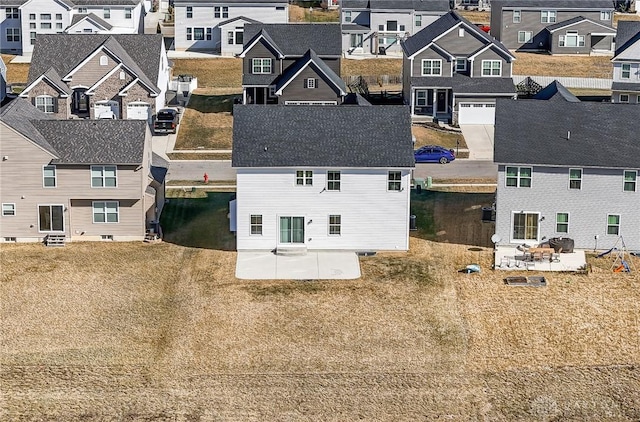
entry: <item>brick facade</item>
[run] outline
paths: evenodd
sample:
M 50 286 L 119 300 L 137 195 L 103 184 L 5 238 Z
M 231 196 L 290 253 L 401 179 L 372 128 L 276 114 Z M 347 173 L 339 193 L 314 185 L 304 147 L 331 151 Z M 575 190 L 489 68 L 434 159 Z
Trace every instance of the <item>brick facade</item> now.
M 28 100 L 35 106 L 36 102 L 35 98 L 39 96 L 46 95 L 50 96 L 54 98 L 54 112 L 50 113 L 57 118 L 66 119 L 70 118 L 70 111 L 71 97 L 69 96 L 65 98 L 61 97 L 61 94 L 58 89 L 53 86 L 48 82 L 43 79 L 35 85 L 28 93 Z

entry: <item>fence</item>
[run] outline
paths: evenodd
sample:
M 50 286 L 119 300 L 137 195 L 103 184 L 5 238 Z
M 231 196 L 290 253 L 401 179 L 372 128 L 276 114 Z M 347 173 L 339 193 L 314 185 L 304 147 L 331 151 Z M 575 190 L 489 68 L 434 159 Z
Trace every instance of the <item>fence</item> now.
M 365 75 L 363 76 L 348 76 L 343 78 L 346 84 L 349 85 L 359 82 L 359 78 L 362 78 L 370 87 L 374 86 L 393 85 L 402 85 L 402 75 Z
M 612 79 L 587 78 L 565 77 L 541 76 L 529 76 L 533 80 L 544 87 L 556 80 L 564 86 L 568 88 L 594 89 L 605 90 L 610 90 L 612 85 Z M 513 75 L 514 84 L 517 85 L 527 78 L 527 76 L 519 75 Z

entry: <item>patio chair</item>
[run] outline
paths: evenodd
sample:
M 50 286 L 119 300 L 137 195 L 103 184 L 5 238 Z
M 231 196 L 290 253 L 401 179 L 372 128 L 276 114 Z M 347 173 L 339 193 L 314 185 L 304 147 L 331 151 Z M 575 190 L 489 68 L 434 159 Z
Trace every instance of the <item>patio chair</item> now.
M 553 253 L 551 256 L 551 261 L 557 263 L 561 262 L 560 261 L 560 254 L 558 253 Z
M 510 262 L 510 258 L 507 256 L 503 256 L 501 259 L 499 266 L 501 268 L 506 268 L 508 267 Z
M 526 264 L 526 269 L 527 271 L 531 271 L 535 270 L 535 262 L 531 261 L 527 261 Z
M 548 262 L 552 261 L 551 260 L 551 254 L 547 252 L 543 252 L 542 255 L 542 260 Z

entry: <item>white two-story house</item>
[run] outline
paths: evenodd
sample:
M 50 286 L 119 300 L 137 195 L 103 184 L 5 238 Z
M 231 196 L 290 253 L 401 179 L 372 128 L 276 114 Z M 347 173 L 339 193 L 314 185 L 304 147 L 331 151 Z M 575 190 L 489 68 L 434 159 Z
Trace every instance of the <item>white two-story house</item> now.
M 613 66 L 612 102 L 619 103 L 623 103 L 640 104 L 640 22 L 632 21 L 619 21 L 615 55 L 612 60 Z
M 227 56 L 231 56 L 241 53 L 244 40 L 243 33 L 245 23 L 287 23 L 289 19 L 288 0 L 175 0 L 174 5 L 175 27 L 175 50 L 181 51 L 188 50 L 202 50 L 215 51 Z
M 409 246 L 409 217 L 411 172 L 414 162 L 410 116 L 406 106 L 372 106 L 338 105 L 334 106 L 236 105 L 234 109 L 234 137 L 232 163 L 237 172 L 236 224 L 238 250 L 266 250 L 298 248 L 305 250 L 389 250 L 406 251 Z

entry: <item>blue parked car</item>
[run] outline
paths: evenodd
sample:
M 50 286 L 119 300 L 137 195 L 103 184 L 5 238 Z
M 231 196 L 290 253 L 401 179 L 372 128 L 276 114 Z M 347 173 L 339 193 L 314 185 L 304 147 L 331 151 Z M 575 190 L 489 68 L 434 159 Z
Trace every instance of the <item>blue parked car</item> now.
M 431 145 L 427 145 L 415 150 L 414 154 L 416 163 L 431 163 L 429 162 L 445 164 L 451 161 L 455 160 L 455 154 L 453 149 L 448 149 L 441 146 Z

